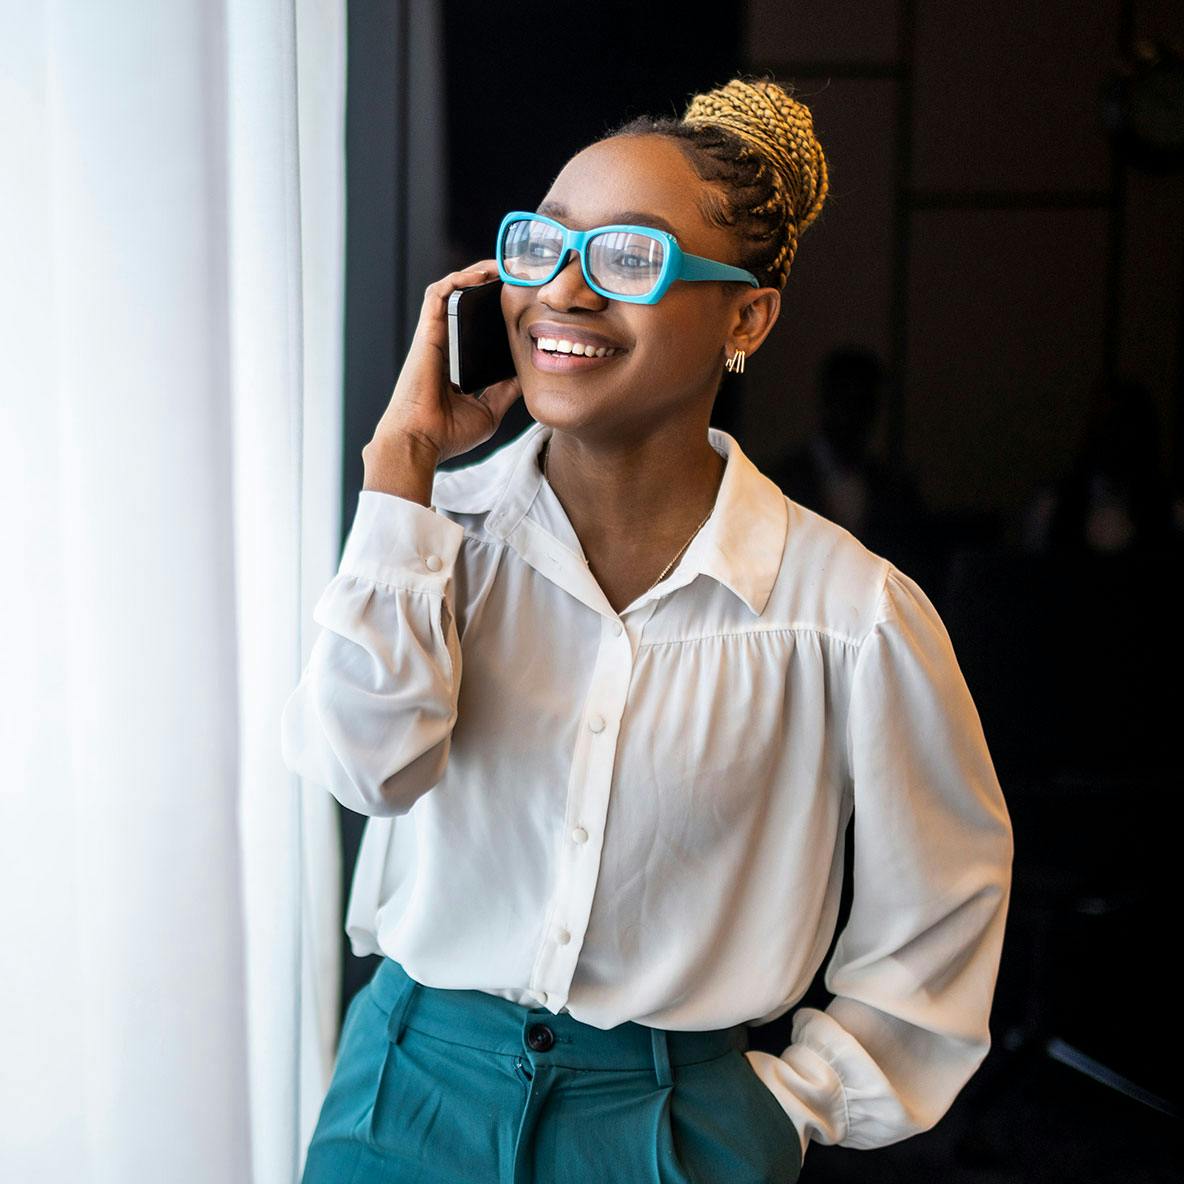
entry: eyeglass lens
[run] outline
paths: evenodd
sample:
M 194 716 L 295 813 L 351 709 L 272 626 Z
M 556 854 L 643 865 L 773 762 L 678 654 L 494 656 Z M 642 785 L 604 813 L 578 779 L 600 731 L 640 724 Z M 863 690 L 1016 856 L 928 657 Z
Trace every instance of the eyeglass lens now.
M 665 249 L 662 239 L 641 232 L 623 231 L 607 231 L 596 235 L 586 243 L 587 263 L 592 279 L 605 290 L 619 295 L 645 296 L 654 288 L 662 272 Z M 540 284 L 549 280 L 556 268 L 564 237 L 558 228 L 540 220 L 520 219 L 507 226 L 503 241 L 502 264 L 508 274 L 527 283 Z

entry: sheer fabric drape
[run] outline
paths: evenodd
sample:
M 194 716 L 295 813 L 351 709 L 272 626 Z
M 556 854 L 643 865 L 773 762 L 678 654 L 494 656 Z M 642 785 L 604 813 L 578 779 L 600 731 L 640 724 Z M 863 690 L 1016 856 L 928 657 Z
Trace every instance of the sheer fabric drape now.
M 340 989 L 340 859 L 333 800 L 286 771 L 279 752 L 279 711 L 302 666 L 307 605 L 334 571 L 339 553 L 345 62 L 345 0 L 179 0 L 172 2 L 0 1 L 0 560 L 0 1049 L 0 1179 L 56 1181 L 294 1181 L 332 1069 Z

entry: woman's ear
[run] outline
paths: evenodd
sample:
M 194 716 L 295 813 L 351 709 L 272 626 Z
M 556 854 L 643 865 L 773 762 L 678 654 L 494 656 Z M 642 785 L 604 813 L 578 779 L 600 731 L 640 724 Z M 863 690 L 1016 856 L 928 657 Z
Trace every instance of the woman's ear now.
M 753 355 L 772 329 L 780 314 L 781 294 L 777 289 L 769 287 L 753 290 L 746 294 L 737 310 L 730 337 L 737 349 L 743 349 L 747 355 Z

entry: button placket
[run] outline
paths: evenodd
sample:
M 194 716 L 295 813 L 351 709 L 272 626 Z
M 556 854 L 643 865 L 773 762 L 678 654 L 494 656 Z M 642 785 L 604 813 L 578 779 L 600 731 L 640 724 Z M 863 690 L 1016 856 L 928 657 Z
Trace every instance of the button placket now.
M 544 940 L 536 960 L 532 982 L 548 984 L 547 1005 L 555 1011 L 564 1006 L 595 895 L 612 779 L 614 774 L 619 720 L 623 713 L 632 676 L 633 654 L 624 631 L 614 636 L 613 621 L 606 619 L 595 667 L 585 702 L 585 731 L 575 747 L 568 786 L 566 818 L 568 842 L 563 844 Z

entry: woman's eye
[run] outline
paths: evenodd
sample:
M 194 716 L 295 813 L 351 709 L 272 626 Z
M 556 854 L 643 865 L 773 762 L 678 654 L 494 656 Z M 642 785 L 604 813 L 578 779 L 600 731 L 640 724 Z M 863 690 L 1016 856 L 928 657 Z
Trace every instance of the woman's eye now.
M 633 254 L 619 254 L 614 261 L 614 265 L 621 267 L 626 270 L 637 270 L 651 266 L 651 261 L 648 256 Z

